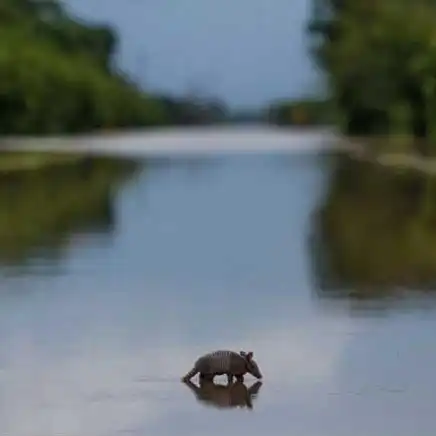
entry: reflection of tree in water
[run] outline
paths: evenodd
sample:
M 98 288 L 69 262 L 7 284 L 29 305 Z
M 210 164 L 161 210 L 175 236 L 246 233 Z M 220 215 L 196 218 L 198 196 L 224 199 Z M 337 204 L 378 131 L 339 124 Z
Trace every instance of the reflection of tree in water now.
M 5 174 L 0 177 L 0 263 L 14 265 L 22 264 L 34 256 L 46 258 L 57 258 L 73 234 L 96 233 L 112 233 L 114 226 L 113 196 L 120 183 L 136 169 L 137 164 L 130 161 L 116 159 L 83 157 L 75 162 L 43 169 Z
M 223 409 L 224 408 L 237 408 L 235 407 L 253 409 L 253 400 L 257 398 L 259 392 L 263 382 L 258 381 L 248 388 L 243 382 L 236 382 L 229 385 L 225 385 L 206 380 L 197 385 L 190 381 L 183 382 L 189 387 L 196 397 L 197 400 L 205 405 Z
M 353 299 L 373 299 L 399 297 L 401 288 L 428 290 L 436 288 L 436 252 L 436 179 L 415 172 L 398 169 L 390 169 L 342 156 L 337 159 L 324 202 L 314 217 L 314 226 L 310 241 L 313 266 L 317 282 L 317 290 L 321 296 L 335 297 L 346 296 Z

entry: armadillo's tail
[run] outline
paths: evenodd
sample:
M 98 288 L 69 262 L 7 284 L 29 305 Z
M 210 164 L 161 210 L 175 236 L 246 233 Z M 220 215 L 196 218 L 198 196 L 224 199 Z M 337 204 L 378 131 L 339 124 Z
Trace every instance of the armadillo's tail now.
M 181 380 L 184 382 L 188 381 L 193 377 L 199 372 L 197 368 L 195 367 L 194 367 L 184 376 L 183 376 Z

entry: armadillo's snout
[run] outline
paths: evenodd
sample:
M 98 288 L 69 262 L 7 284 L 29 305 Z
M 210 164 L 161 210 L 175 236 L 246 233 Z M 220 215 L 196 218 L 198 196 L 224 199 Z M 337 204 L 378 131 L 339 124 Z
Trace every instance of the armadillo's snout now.
M 259 367 L 258 367 L 257 363 L 252 360 L 250 363 L 251 363 L 250 367 L 249 368 L 249 372 L 255 377 L 260 380 L 263 377 Z
M 259 369 L 258 368 L 254 368 L 253 372 L 252 370 L 252 375 L 258 379 L 259 379 L 259 380 L 263 378 L 263 376 Z

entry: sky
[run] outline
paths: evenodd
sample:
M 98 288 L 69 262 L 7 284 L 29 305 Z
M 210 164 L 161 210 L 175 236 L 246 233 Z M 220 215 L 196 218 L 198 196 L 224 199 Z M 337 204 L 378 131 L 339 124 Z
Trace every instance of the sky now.
M 120 35 L 120 64 L 147 88 L 154 91 L 184 94 L 189 92 L 220 97 L 232 107 L 259 106 L 277 98 L 300 96 L 318 89 L 319 77 L 308 54 L 305 27 L 310 14 L 310 0 L 64 0 L 70 11 L 83 18 L 111 23 Z

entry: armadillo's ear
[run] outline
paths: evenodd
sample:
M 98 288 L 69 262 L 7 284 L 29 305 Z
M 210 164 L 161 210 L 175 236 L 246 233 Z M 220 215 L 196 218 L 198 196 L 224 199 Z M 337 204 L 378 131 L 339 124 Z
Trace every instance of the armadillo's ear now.
M 246 357 L 246 353 L 245 352 L 241 350 L 239 354 L 244 357 Z
M 246 357 L 248 360 L 252 359 L 253 355 L 253 352 L 251 351 L 247 353 L 246 352 Z

